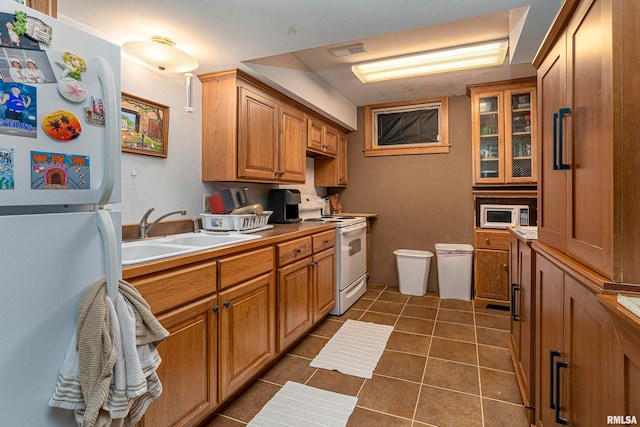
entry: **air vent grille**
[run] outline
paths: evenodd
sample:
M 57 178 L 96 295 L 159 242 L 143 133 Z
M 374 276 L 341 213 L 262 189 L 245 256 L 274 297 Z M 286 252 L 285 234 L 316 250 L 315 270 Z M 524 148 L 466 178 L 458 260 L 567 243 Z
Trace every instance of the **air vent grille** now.
M 329 51 L 333 56 L 338 57 L 342 57 L 350 55 L 359 53 L 363 53 L 367 51 L 364 45 L 360 43 L 361 44 L 356 44 L 347 46 L 343 46 L 335 48 L 329 49 Z

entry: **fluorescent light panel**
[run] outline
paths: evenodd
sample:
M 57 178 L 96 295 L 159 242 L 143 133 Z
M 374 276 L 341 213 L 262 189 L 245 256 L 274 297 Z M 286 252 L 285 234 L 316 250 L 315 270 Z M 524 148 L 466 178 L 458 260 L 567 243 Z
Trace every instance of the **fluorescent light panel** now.
M 461 46 L 440 50 L 393 58 L 374 61 L 352 65 L 352 72 L 364 83 L 454 71 L 497 65 L 503 64 L 508 48 L 508 40 L 499 40 L 478 44 Z

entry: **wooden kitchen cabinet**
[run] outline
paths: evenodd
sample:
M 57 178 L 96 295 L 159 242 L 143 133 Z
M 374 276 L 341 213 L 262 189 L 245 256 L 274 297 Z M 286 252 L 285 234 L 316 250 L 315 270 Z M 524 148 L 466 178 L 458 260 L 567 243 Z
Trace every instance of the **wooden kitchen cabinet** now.
M 537 179 L 536 160 L 536 78 L 521 79 L 485 84 L 469 85 L 466 90 L 471 99 L 472 113 L 473 185 L 489 184 L 493 185 L 508 184 L 535 184 Z
M 326 158 L 316 157 L 314 165 L 314 181 L 316 186 L 329 187 L 347 187 L 347 135 L 342 132 L 338 132 L 337 151 L 335 158 Z
M 141 426 L 180 425 L 194 425 L 203 420 L 218 404 L 217 387 L 217 316 L 216 278 L 217 266 L 216 261 L 207 261 L 133 278 L 129 280 L 147 301 L 153 313 L 171 334 L 157 347 L 162 360 L 157 372 L 163 387 L 163 395 L 158 399 L 151 403 L 141 422 Z
M 534 385 L 535 373 L 535 257 L 531 247 L 531 241 L 511 232 L 510 252 L 511 302 L 510 350 L 523 400 L 524 405 L 529 409 L 528 414 L 530 423 L 533 423 L 533 414 L 535 391 Z
M 308 153 L 313 156 L 321 155 L 334 157 L 337 153 L 338 137 L 338 130 L 334 127 L 318 119 L 309 116 L 307 123 L 307 139 L 306 148 Z
M 57 17 L 57 0 L 27 0 L 26 3 L 27 6 L 34 9 L 53 17 Z
M 260 373 L 274 358 L 276 354 L 276 302 L 275 273 L 265 274 L 223 291 L 218 294 L 220 304 L 219 321 L 219 384 L 221 401 L 225 399 Z
M 304 183 L 306 176 L 306 159 L 307 125 L 305 113 L 298 109 L 238 70 L 199 75 L 203 89 L 203 106 L 202 181 L 226 181 L 292 183 Z
M 157 400 L 151 403 L 139 425 L 143 427 L 169 426 L 173 425 L 192 426 L 203 420 L 218 404 L 217 393 L 217 313 L 219 309 L 215 295 L 161 315 L 157 318 L 171 334 L 157 348 L 162 361 L 157 371 L 164 392 Z
M 611 356 L 611 349 L 618 346 L 610 319 L 591 286 L 578 277 L 574 277 L 566 271 L 563 265 L 558 265 L 555 257 L 537 254 L 536 259 L 536 402 L 535 417 L 537 426 L 564 424 L 576 426 L 607 425 L 607 415 L 618 414 L 621 402 L 610 399 L 615 391 L 615 382 L 609 375 L 609 370 L 614 361 Z
M 640 179 L 638 163 L 640 147 L 636 142 L 640 127 L 636 112 L 640 97 L 637 82 L 637 65 L 640 61 L 640 50 L 624 41 L 640 39 L 637 21 L 640 11 L 640 2 L 617 0 L 573 0 L 564 3 L 533 64 L 537 68 L 540 120 L 539 172 L 541 177 L 538 210 L 539 239 L 603 275 L 611 281 L 632 284 L 640 284 L 640 264 L 637 260 L 640 249 L 640 227 L 635 210 L 640 193 Z
M 278 351 L 282 351 L 293 344 L 306 333 L 317 323 L 324 318 L 335 305 L 336 292 L 335 287 L 335 231 L 331 230 L 308 237 L 294 240 L 277 245 L 278 257 Z
M 474 264 L 475 270 L 475 297 L 474 299 L 476 306 L 485 306 L 489 304 L 504 306 L 509 306 L 510 302 L 509 269 L 509 252 L 510 238 L 507 230 L 486 230 L 476 229 L 475 234 L 475 260 Z

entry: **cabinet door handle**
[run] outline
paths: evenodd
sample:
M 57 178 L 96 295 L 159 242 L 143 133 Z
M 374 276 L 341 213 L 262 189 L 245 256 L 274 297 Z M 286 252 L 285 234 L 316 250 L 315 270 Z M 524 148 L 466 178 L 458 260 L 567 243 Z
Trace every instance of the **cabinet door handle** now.
M 553 113 L 553 131 L 552 144 L 553 170 L 559 170 L 557 157 L 558 159 L 557 140 L 557 125 L 558 121 L 559 113 Z
M 223 304 L 225 308 L 228 308 L 230 305 L 230 301 L 225 301 Z
M 556 409 L 555 401 L 554 396 L 554 373 L 553 369 L 554 365 L 554 358 L 560 356 L 561 352 L 554 350 L 550 350 L 550 359 L 549 364 L 550 366 L 549 371 L 550 369 L 549 377 L 550 381 L 549 392 L 549 403 L 550 409 Z
M 520 320 L 516 310 L 516 292 L 520 290 L 516 283 L 512 283 L 511 294 L 511 312 L 512 318 L 515 322 Z
M 560 399 L 561 401 L 560 393 L 561 389 L 560 384 L 560 369 L 569 367 L 567 361 L 556 361 L 556 389 L 555 413 L 556 423 L 564 425 L 568 425 L 568 420 L 560 416 Z
M 558 136 L 557 159 L 557 164 L 558 170 L 565 170 L 570 168 L 569 164 L 562 163 L 563 143 L 563 116 L 566 114 L 571 114 L 571 108 L 560 108 L 558 111 Z

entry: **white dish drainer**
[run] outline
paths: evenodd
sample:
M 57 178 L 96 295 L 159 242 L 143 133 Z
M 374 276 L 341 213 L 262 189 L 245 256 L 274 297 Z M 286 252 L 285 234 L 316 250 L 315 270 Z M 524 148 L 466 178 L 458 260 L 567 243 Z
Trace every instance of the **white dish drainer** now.
M 202 227 L 208 231 L 230 231 L 243 232 L 263 230 L 274 226 L 267 224 L 272 211 L 263 211 L 262 213 L 256 214 L 232 215 L 234 214 L 212 214 L 204 213 L 199 215 L 202 217 Z

